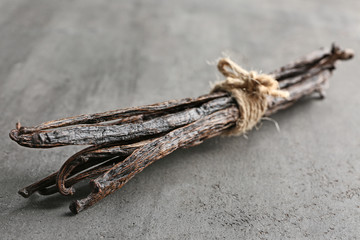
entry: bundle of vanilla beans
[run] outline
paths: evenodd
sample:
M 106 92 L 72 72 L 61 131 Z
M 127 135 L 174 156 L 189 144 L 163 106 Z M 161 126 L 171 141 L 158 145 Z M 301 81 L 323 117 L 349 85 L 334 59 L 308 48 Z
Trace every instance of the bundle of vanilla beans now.
M 70 203 L 70 209 L 73 213 L 77 213 L 94 204 L 111 193 L 120 188 L 134 176 L 152 163 L 179 148 L 195 146 L 207 139 L 225 133 L 235 126 L 237 120 L 241 114 L 235 100 L 227 92 L 217 92 L 194 98 L 188 98 L 138 107 L 110 111 L 101 113 L 81 115 L 47 122 L 34 127 L 25 127 L 17 123 L 16 128 L 10 132 L 11 139 L 23 146 L 34 148 L 49 148 L 70 145 L 91 145 L 69 158 L 58 171 L 18 191 L 25 199 L 36 192 L 42 195 L 50 195 L 58 192 L 64 195 L 72 195 L 75 191 L 73 185 L 86 179 L 91 179 L 92 192 L 86 198 Z M 350 60 L 353 56 L 352 50 L 343 50 L 333 44 L 330 49 L 316 51 L 297 61 L 284 66 L 270 74 L 278 81 L 280 89 L 289 92 L 289 98 L 268 97 L 268 105 L 265 116 L 269 116 L 279 110 L 287 108 L 303 97 L 318 93 L 322 98 L 330 76 L 335 67 L 336 60 Z

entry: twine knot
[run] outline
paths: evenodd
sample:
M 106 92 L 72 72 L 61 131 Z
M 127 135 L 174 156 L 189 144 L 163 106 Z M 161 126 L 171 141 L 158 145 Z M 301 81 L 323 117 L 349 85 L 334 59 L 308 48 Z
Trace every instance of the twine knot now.
M 232 129 L 226 134 L 231 135 L 239 135 L 245 133 L 256 125 L 264 114 L 268 106 L 267 96 L 287 98 L 289 95 L 288 91 L 280 90 L 278 83 L 272 76 L 265 74 L 259 74 L 254 71 L 247 71 L 228 58 L 224 58 L 219 60 L 217 67 L 220 72 L 226 77 L 226 79 L 215 84 L 211 92 L 224 91 L 230 93 L 237 103 L 240 111 L 240 115 L 235 128 Z

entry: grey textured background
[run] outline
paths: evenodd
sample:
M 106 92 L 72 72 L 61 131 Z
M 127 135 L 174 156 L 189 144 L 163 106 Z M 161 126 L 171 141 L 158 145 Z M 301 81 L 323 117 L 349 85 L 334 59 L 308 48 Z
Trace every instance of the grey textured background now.
M 331 80 L 331 87 L 325 100 L 303 102 L 272 117 L 280 124 L 281 132 L 277 132 L 272 122 L 265 122 L 259 131 L 250 132 L 248 141 L 242 137 L 212 139 L 197 147 L 178 151 L 151 166 L 128 183 L 125 187 L 79 215 L 71 216 L 67 207 L 71 200 L 84 197 L 88 190 L 85 185 L 74 197 L 69 198 L 58 195 L 50 197 L 35 196 L 25 200 L 17 194 L 17 190 L 57 170 L 68 156 L 81 148 L 71 147 L 43 150 L 22 148 L 7 138 L 16 121 L 29 126 L 61 117 L 102 111 L 204 94 L 209 90 L 209 83 L 221 78 L 213 64 L 224 50 L 246 68 L 269 71 L 322 46 L 329 46 L 333 40 L 360 53 L 360 1 L 285 1 L 116 1 L 80 0 L 55 1 L 43 0 L 0 0 L 0 148 L 0 215 L 0 233 L 2 239 L 99 239 L 103 238 L 130 239 L 284 239 L 354 239 L 360 235 L 360 109 L 360 67 L 358 58 L 340 65 Z

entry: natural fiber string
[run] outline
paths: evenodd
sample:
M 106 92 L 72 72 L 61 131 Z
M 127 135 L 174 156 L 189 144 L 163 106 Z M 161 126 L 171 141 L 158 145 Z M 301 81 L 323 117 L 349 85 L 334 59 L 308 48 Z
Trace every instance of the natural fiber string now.
M 235 127 L 228 132 L 227 135 L 238 135 L 243 134 L 252 129 L 260 120 L 266 111 L 268 103 L 267 96 L 270 96 L 286 98 L 290 95 L 288 92 L 283 90 L 279 90 L 279 86 L 277 81 L 272 76 L 264 74 L 259 74 L 254 71 L 249 72 L 245 70 L 228 58 L 223 58 L 219 60 L 217 67 L 219 71 L 227 78 L 223 81 L 219 82 L 215 84 L 211 92 L 224 91 L 230 93 L 237 103 L 240 111 L 240 115 Z

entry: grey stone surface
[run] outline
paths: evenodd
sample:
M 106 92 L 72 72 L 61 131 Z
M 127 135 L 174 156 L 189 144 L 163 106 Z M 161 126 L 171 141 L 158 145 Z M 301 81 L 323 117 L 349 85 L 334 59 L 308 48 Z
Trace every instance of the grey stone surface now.
M 220 78 L 213 64 L 223 50 L 247 68 L 268 71 L 322 46 L 329 46 L 333 40 L 360 53 L 360 1 L 300 1 L 117 1 L 77 0 L 56 1 L 40 0 L 1 0 L 0 5 L 0 148 L 0 229 L 1 239 L 240 239 L 357 239 L 360 234 L 360 130 L 359 59 L 340 64 L 333 77 L 325 100 L 303 102 L 272 117 L 280 124 L 281 132 L 277 132 L 272 122 L 265 122 L 259 131 L 250 132 L 247 140 L 241 137 L 212 139 L 197 147 L 178 151 L 152 165 L 121 189 L 86 211 L 76 216 L 69 214 L 68 205 L 71 200 L 85 196 L 88 190 L 85 185 L 74 197 L 53 196 L 45 197 L 36 195 L 26 200 L 17 194 L 17 190 L 57 170 L 68 156 L 81 148 L 75 147 L 41 150 L 23 148 L 10 141 L 7 134 L 17 121 L 29 126 L 61 117 L 102 111 L 204 94 L 209 90 L 209 83 Z

